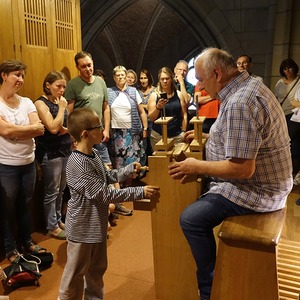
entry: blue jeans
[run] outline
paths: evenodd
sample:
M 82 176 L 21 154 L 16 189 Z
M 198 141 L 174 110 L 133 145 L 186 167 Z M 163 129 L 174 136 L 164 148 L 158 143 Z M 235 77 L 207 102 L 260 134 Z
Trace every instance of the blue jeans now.
M 95 144 L 93 147 L 98 150 L 98 154 L 99 153 L 101 157 L 103 162 L 108 165 L 110 165 L 112 164 L 110 158 L 107 146 L 107 142 L 102 142 L 99 144 Z
M 63 192 L 66 186 L 66 166 L 68 157 L 60 157 L 48 160 L 47 153 L 43 159 L 41 166 L 43 176 L 44 184 L 44 212 L 46 223 L 47 230 L 52 230 L 58 228 L 59 224 L 61 221 L 61 210 L 62 204 Z
M 180 217 L 180 225 L 185 236 L 190 246 L 197 268 L 197 275 L 198 287 L 200 291 L 200 295 L 205 299 L 209 299 L 211 291 L 216 257 L 216 244 L 213 231 L 213 228 L 221 223 L 226 218 L 230 216 L 249 214 L 255 213 L 254 211 L 244 208 L 230 201 L 224 197 L 218 194 L 206 194 L 190 205 L 183 211 Z
M 0 194 L 1 200 L 0 204 L 1 208 L 1 216 L 3 221 L 4 237 L 4 245 L 7 257 L 10 252 L 17 249 L 17 244 L 15 234 L 15 225 L 17 225 L 17 229 L 19 241 L 25 248 L 31 242 L 30 209 L 30 203 L 32 199 L 34 191 L 36 179 L 36 171 L 34 163 L 22 166 L 12 166 L 0 164 Z

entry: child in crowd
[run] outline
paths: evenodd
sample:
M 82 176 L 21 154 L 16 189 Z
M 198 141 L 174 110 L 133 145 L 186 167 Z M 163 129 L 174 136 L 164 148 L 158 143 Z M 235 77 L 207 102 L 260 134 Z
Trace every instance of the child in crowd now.
M 83 293 L 86 300 L 91 299 L 98 300 L 103 299 L 104 289 L 103 276 L 107 267 L 107 253 L 106 246 L 109 203 L 116 203 L 139 200 L 157 195 L 159 190 L 158 186 L 129 187 L 121 189 L 115 189 L 109 184 L 122 181 L 140 170 L 141 164 L 134 162 L 123 168 L 107 170 L 97 151 L 93 149 L 93 145 L 101 142 L 103 133 L 98 115 L 92 109 L 82 108 L 71 112 L 68 118 L 68 128 L 71 135 L 77 142 L 77 147 L 68 160 L 66 174 L 71 197 L 68 203 L 65 228 L 68 241 L 67 252 L 67 260 L 62 277 L 58 300 L 76 300 L 82 299 Z

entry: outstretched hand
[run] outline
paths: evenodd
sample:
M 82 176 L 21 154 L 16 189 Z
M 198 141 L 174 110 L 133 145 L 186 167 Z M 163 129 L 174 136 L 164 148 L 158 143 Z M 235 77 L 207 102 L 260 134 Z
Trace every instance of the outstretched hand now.
M 157 186 L 153 186 L 147 185 L 143 187 L 144 191 L 144 196 L 146 199 L 150 199 L 154 196 L 160 195 L 159 194 L 159 190 L 161 189 Z

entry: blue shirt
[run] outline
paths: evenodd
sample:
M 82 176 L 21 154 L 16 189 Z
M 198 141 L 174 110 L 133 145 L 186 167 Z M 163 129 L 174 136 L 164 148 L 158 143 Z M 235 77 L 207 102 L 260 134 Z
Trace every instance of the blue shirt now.
M 208 193 L 214 193 L 221 194 L 229 200 L 241 206 L 260 212 L 274 211 L 284 207 L 287 197 L 293 186 L 292 173 L 292 166 L 290 148 L 290 140 L 284 114 L 274 94 L 259 80 L 251 76 L 247 72 L 243 72 L 221 90 L 218 96 L 221 101 L 219 116 L 210 131 L 210 136 L 206 145 L 206 159 L 212 161 L 228 160 L 232 158 L 255 159 L 256 163 L 256 169 L 254 175 L 249 179 L 229 179 L 213 178 Z

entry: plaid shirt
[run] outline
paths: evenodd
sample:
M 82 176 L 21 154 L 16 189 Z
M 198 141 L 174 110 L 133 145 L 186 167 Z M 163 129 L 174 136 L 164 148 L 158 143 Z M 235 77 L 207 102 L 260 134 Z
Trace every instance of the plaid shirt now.
M 260 81 L 251 76 L 247 72 L 243 72 L 220 91 L 219 96 L 221 103 L 219 115 L 210 132 L 210 137 L 206 146 L 206 159 L 212 161 L 228 160 L 232 158 L 255 159 L 256 163 L 256 169 L 254 175 L 249 179 L 225 179 L 212 177 L 208 193 L 214 193 L 221 194 L 231 201 L 241 206 L 260 212 L 274 211 L 284 207 L 287 197 L 293 186 L 292 173 L 292 166 L 290 148 L 290 141 L 284 114 L 277 100 L 271 91 Z

